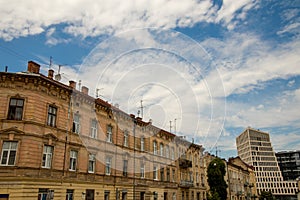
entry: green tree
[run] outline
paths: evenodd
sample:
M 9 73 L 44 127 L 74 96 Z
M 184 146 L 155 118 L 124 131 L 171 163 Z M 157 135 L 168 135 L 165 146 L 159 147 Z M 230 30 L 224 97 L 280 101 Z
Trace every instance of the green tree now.
M 221 200 L 221 199 L 218 194 L 217 192 L 210 192 L 210 194 L 208 194 L 208 200 Z
M 274 197 L 272 193 L 270 192 L 272 191 L 262 191 L 259 197 L 259 200 L 274 200 Z
M 227 198 L 227 185 L 224 179 L 225 173 L 226 175 L 225 165 L 223 161 L 219 158 L 214 158 L 210 163 L 207 169 L 208 181 L 208 182 L 210 189 L 210 196 L 212 197 L 216 197 L 215 193 L 217 193 L 217 197 L 218 197 L 222 200 L 226 200 Z

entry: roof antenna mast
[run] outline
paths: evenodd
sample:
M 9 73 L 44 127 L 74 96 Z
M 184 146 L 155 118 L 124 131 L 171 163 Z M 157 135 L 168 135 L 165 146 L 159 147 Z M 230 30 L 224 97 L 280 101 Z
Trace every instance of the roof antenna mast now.
M 140 101 L 141 105 L 140 110 L 141 108 L 141 118 L 143 118 L 143 107 L 144 109 L 142 102 L 144 101 L 142 100 Z
M 52 56 L 50 56 L 49 69 L 51 69 L 52 65 Z

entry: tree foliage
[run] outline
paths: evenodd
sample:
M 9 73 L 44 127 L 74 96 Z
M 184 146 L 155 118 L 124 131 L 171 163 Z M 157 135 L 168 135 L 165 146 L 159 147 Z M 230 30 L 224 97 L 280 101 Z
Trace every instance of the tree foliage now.
M 262 191 L 259 197 L 259 200 L 274 200 L 274 197 L 272 193 L 270 192 L 272 191 Z
M 221 200 L 221 199 L 218 194 L 217 192 L 210 192 L 210 194 L 208 196 L 208 200 Z
M 207 169 L 208 183 L 209 184 L 211 197 L 216 197 L 216 194 L 214 193 L 217 193 L 217 197 L 218 197 L 223 200 L 226 200 L 227 196 L 227 185 L 224 179 L 224 177 L 226 173 L 225 165 L 223 161 L 219 158 L 215 158 L 215 159 L 211 161 Z M 214 200 L 216 200 L 219 198 L 214 198 Z

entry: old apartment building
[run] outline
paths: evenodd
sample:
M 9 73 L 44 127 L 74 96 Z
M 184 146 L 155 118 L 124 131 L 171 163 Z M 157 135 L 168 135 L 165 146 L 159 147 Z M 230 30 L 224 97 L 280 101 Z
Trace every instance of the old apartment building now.
M 200 145 L 189 142 L 182 138 L 142 120 L 141 118 L 126 113 L 114 106 L 98 98 L 96 99 L 88 95 L 88 88 L 83 86 L 78 91 L 74 80 L 68 86 L 53 79 L 54 72 L 50 69 L 47 76 L 43 75 L 39 72 L 40 66 L 36 63 L 29 60 L 27 71 L 16 73 L 0 72 L 0 178 L 0 199 L 37 199 L 41 200 L 58 199 L 64 200 L 81 199 L 91 200 L 96 199 L 108 200 L 112 199 L 123 200 L 194 200 L 206 199 L 207 190 L 203 152 L 204 148 Z
M 228 195 L 230 200 L 237 200 L 254 199 L 258 197 L 256 189 L 256 183 L 255 179 L 254 168 L 251 166 L 242 161 L 239 157 L 234 157 L 236 158 L 229 158 L 228 162 L 227 163 L 227 172 L 228 180 L 227 178 L 228 190 Z
M 245 131 L 240 134 L 236 139 L 236 143 L 237 147 L 238 155 L 245 163 L 254 167 L 255 176 L 256 180 L 256 185 L 258 196 L 263 191 L 271 191 L 274 196 L 278 199 L 297 199 L 298 187 L 296 181 L 284 181 L 271 143 L 269 133 L 268 133 L 248 127 Z

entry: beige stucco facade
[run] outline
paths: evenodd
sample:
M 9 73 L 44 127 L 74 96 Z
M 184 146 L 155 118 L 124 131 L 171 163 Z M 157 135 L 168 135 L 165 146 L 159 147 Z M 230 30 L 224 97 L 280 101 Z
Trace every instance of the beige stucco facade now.
M 200 200 L 206 199 L 206 193 L 207 187 L 205 174 L 206 170 L 203 159 L 204 148 L 200 145 L 191 143 L 174 134 L 156 127 L 150 122 L 145 122 L 141 118 L 130 115 L 100 99 L 96 99 L 88 95 L 88 88 L 84 87 L 78 89 L 75 82 L 65 85 L 53 79 L 53 71 L 46 76 L 39 73 L 39 65 L 33 62 L 29 62 L 27 72 L 19 73 L 0 72 L 0 151 L 1 155 L 0 172 L 0 199 L 100 199 L 104 200 L 115 199 L 125 200 L 135 199 L 156 200 L 160 199 L 185 200 L 193 199 Z

